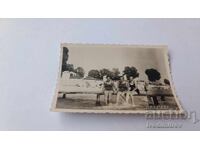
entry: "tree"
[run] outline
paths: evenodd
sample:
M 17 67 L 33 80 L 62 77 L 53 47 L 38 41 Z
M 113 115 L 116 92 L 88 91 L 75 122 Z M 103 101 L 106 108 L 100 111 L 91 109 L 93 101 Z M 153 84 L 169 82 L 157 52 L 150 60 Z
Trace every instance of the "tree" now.
M 69 56 L 68 53 L 69 51 L 67 47 L 63 47 L 63 52 L 62 65 L 62 72 L 66 71 L 67 69 L 67 61 Z
M 151 68 L 152 69 L 147 69 L 146 68 L 145 73 L 147 76 L 149 81 L 154 82 L 157 80 L 160 80 L 161 76 L 159 72 L 155 69 Z
M 66 70 L 65 71 L 75 72 L 73 64 L 66 64 Z
M 75 73 L 77 73 L 77 76 L 82 77 L 84 77 L 85 72 L 83 68 L 82 67 L 78 67 L 75 69 Z
M 115 80 L 119 80 L 120 79 L 119 74 L 120 76 L 120 72 L 118 68 L 113 68 L 112 71 L 112 79 Z
M 108 76 L 112 78 L 112 74 L 113 75 L 111 71 L 108 69 L 103 68 L 103 69 L 100 70 L 100 75 L 102 80 L 104 76 Z
M 88 76 L 91 77 L 98 79 L 101 79 L 101 76 L 99 71 L 97 70 L 93 70 L 95 69 L 91 70 L 88 72 Z
M 127 76 L 128 80 L 131 75 L 134 79 L 135 78 L 139 76 L 139 74 L 136 68 L 132 66 L 133 67 L 126 66 L 124 69 L 123 73 Z

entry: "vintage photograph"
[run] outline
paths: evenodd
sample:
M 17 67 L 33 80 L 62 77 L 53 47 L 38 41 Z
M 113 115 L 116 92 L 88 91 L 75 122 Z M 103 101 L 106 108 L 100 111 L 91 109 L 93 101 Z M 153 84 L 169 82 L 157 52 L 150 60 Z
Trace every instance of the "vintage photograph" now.
M 61 44 L 60 65 L 56 92 L 52 106 L 52 111 L 65 112 L 81 112 L 104 113 L 135 113 L 144 114 L 150 111 L 165 113 L 183 113 L 183 110 L 176 96 L 173 85 L 170 72 L 167 46 L 150 46 L 130 45 L 78 44 Z

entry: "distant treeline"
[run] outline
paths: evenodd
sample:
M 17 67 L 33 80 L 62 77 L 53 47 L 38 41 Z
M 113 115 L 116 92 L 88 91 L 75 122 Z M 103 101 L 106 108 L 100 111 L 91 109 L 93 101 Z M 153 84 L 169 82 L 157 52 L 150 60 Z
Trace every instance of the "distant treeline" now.
M 87 76 L 90 77 L 102 80 L 105 75 L 110 77 L 114 80 L 119 80 L 120 76 L 120 72 L 118 68 L 114 68 L 111 70 L 104 68 L 99 70 L 95 69 L 92 69 L 89 71 Z M 69 51 L 67 47 L 63 47 L 63 53 L 62 68 L 62 72 L 67 71 L 73 72 L 76 73 L 77 77 L 79 77 L 81 78 L 85 76 L 85 72 L 83 68 L 81 67 L 74 68 L 74 65 L 72 64 L 68 64 L 67 61 L 69 56 L 68 53 Z M 160 72 L 153 68 L 152 68 L 144 70 L 146 75 L 147 75 L 148 79 L 148 80 L 153 82 L 159 80 L 160 80 L 161 76 Z M 139 77 L 139 74 L 137 69 L 133 66 L 125 66 L 124 70 L 123 71 L 123 75 L 126 75 L 129 80 L 130 75 L 131 76 L 134 78 Z M 167 83 L 170 81 L 166 79 L 163 81 Z

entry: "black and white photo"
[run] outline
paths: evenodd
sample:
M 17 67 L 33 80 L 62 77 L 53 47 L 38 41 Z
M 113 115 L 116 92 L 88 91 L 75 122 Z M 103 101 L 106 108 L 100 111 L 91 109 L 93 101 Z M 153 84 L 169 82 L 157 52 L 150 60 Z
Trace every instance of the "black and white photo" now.
M 154 46 L 132 45 L 82 44 L 61 44 L 60 67 L 56 92 L 52 108 L 53 111 L 68 112 L 82 112 L 105 113 L 138 113 L 143 114 L 152 111 L 167 113 L 174 112 L 182 113 L 183 110 L 175 94 L 170 72 L 167 46 Z

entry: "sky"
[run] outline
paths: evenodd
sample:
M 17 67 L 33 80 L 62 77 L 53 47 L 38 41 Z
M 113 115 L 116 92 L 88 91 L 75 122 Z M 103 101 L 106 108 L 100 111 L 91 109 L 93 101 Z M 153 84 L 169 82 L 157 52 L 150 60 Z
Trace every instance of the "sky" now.
M 163 50 L 165 49 L 159 48 L 150 48 L 127 46 L 116 46 L 86 45 L 70 45 L 68 46 L 67 46 L 69 50 L 69 54 L 68 63 L 73 64 L 75 68 L 80 66 L 84 68 L 84 69 L 87 74 L 89 70 L 94 69 L 101 69 L 106 68 L 112 70 L 112 68 L 119 68 L 120 72 L 122 72 L 123 71 L 125 66 L 135 66 L 139 73 L 139 79 L 143 80 L 147 80 L 147 75 L 146 77 L 145 70 L 148 69 L 153 68 L 158 70 L 161 74 L 161 81 L 165 78 L 169 79 L 169 77 L 167 76 L 165 60 L 166 51 Z

